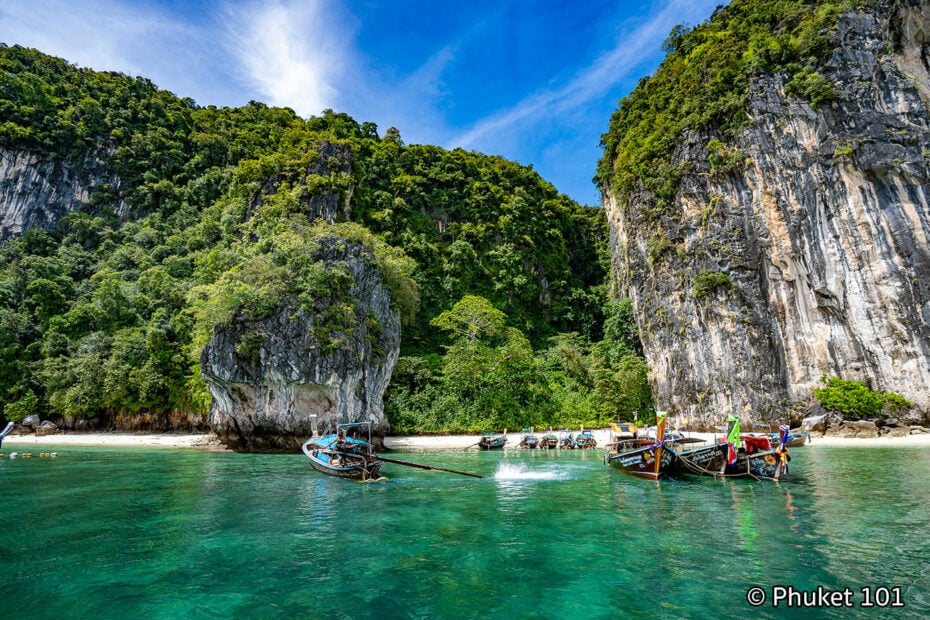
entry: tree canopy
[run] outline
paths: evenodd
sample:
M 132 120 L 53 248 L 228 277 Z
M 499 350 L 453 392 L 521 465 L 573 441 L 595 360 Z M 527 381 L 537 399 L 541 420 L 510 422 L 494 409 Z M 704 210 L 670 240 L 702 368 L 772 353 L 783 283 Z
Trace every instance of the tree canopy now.
M 617 415 L 590 402 L 575 408 L 567 381 L 585 375 L 593 391 L 597 372 L 617 370 L 594 350 L 604 339 L 608 233 L 603 210 L 578 205 L 529 168 L 496 156 L 404 143 L 396 127 L 379 134 L 377 126 L 331 110 L 304 120 L 289 110 L 252 102 L 240 108 L 205 107 L 158 88 L 147 79 L 90 71 L 24 47 L 0 47 L 0 147 L 76 168 L 92 163 L 120 182 L 97 184 L 86 204 L 48 230 L 33 228 L 0 244 L 0 413 L 14 420 L 30 413 L 84 417 L 206 411 L 210 402 L 199 373 L 197 352 L 215 328 L 231 321 L 265 316 L 284 300 L 312 306 L 319 299 L 339 299 L 348 285 L 343 274 L 312 259 L 320 236 L 334 235 L 369 247 L 403 318 L 402 357 L 388 394 L 390 415 L 413 430 L 470 428 L 486 421 L 514 423 L 543 416 L 590 420 Z M 418 406 L 437 388 L 458 401 L 452 418 Z M 579 353 L 568 372 L 550 344 L 570 333 Z M 448 332 L 473 339 L 470 344 L 447 339 Z M 322 305 L 337 314 L 341 304 Z

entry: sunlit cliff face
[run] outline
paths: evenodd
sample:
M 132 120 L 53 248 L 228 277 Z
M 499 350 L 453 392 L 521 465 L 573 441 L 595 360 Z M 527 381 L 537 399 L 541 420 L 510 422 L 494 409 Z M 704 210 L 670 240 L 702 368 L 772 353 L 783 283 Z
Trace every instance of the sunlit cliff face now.
M 823 374 L 866 381 L 873 389 L 900 393 L 926 411 L 930 408 L 930 122 L 927 96 L 930 92 L 926 62 L 930 12 L 926 4 L 907 8 L 898 3 L 893 11 L 846 14 L 835 29 L 833 57 L 821 71 L 839 94 L 836 102 L 815 107 L 786 93 L 780 76 L 758 76 L 753 80 L 747 107 L 751 123 L 728 149 L 742 154 L 737 165 L 713 171 L 708 163 L 707 144 L 718 137 L 711 131 L 688 134 L 676 151 L 674 164 L 684 171 L 673 214 L 662 218 L 659 230 L 644 226 L 638 215 L 651 198 L 646 192 L 624 199 L 605 191 L 605 205 L 611 225 L 616 292 L 633 297 L 658 408 L 699 413 L 710 425 L 730 411 L 758 418 L 783 418 L 786 407 L 808 402 Z M 709 290 L 694 285 L 709 274 L 719 278 Z M 669 247 L 657 256 L 655 237 L 667 238 Z

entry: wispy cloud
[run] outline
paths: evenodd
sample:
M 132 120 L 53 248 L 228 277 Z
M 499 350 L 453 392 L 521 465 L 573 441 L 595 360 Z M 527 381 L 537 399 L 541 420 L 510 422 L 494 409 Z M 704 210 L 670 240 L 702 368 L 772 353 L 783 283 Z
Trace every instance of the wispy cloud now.
M 132 76 L 144 76 L 160 87 L 205 104 L 241 105 L 245 98 L 231 79 L 233 75 L 213 32 L 214 23 L 207 7 L 201 11 L 202 22 L 196 23 L 171 12 L 170 8 L 153 3 L 129 3 L 125 0 L 43 0 L 35 2 L 0 2 L 0 36 L 4 42 L 36 48 L 43 52 L 61 57 L 80 66 L 100 71 L 117 71 Z
M 655 51 L 657 41 L 661 41 L 674 25 L 682 22 L 695 15 L 701 15 L 705 9 L 702 5 L 699 12 L 695 11 L 695 3 L 690 0 L 672 0 L 654 17 L 631 32 L 621 34 L 613 48 L 601 55 L 590 65 L 575 73 L 574 77 L 560 88 L 537 92 L 525 98 L 512 107 L 479 120 L 471 129 L 453 139 L 449 145 L 471 148 L 487 136 L 509 129 L 523 121 L 529 121 L 552 117 L 580 107 L 593 100 L 602 97 L 618 83 L 632 76 L 645 56 Z
M 228 5 L 226 9 L 227 46 L 241 65 L 244 79 L 271 105 L 292 107 L 299 114 L 305 116 L 317 114 L 326 108 L 336 108 L 341 94 L 338 86 L 352 62 L 352 46 L 356 24 L 333 3 L 323 0 L 280 0 L 269 2 Z
M 5 42 L 35 47 L 46 53 L 62 56 L 71 62 L 101 70 L 116 70 L 132 75 L 144 74 L 152 78 L 151 50 L 165 52 L 178 49 L 178 42 L 191 40 L 196 34 L 192 28 L 174 20 L 150 7 L 128 7 L 118 0 L 90 0 L 78 3 L 67 0 L 46 0 L 34 3 L 16 2 L 5 3 L 0 9 L 0 21 L 4 24 L 0 34 Z

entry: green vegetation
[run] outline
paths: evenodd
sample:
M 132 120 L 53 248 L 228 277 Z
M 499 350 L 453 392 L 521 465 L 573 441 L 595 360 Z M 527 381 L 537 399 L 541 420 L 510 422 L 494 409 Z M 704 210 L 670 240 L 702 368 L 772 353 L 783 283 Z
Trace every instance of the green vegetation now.
M 330 110 L 309 119 L 253 101 L 241 108 L 202 107 L 158 89 L 146 79 L 80 69 L 30 49 L 0 46 L 0 147 L 31 152 L 48 161 L 90 162 L 119 183 L 97 185 L 86 208 L 63 219 L 54 230 L 31 229 L 0 247 L 0 412 L 10 420 L 28 415 L 86 417 L 207 411 L 210 401 L 200 374 L 198 354 L 217 326 L 267 317 L 284 303 L 314 310 L 319 320 L 315 335 L 326 348 L 339 349 L 353 313 L 350 274 L 339 261 L 320 260 L 328 243 L 355 242 L 369 249 L 404 320 L 401 357 L 387 396 L 388 415 L 397 430 L 458 430 L 534 424 L 591 424 L 650 410 L 648 382 L 629 303 L 607 302 L 607 226 L 603 210 L 577 205 L 527 167 L 497 157 L 424 145 L 405 145 L 394 127 L 379 136 L 376 126 Z M 459 320 L 475 309 L 487 313 L 489 324 L 463 340 Z M 258 354 L 258 336 L 245 333 L 236 349 L 246 360 Z
M 841 411 L 845 417 L 858 418 L 876 417 L 882 414 L 887 405 L 889 411 L 897 411 L 910 409 L 914 405 L 902 396 L 895 393 L 874 391 L 862 382 L 834 377 L 823 376 L 820 381 L 826 385 L 814 391 L 814 395 L 821 406 L 830 411 Z
M 721 287 L 730 288 L 731 284 L 729 276 L 725 273 L 710 271 L 702 271 L 694 277 L 692 289 L 692 293 L 694 297 L 699 299 L 704 297 Z
M 833 154 L 833 158 L 847 158 L 851 156 L 854 152 L 854 148 L 848 140 L 843 146 L 837 146 Z
M 751 76 L 758 72 L 786 74 L 788 93 L 805 99 L 814 106 L 833 101 L 838 95 L 817 68 L 830 54 L 829 33 L 842 13 L 859 5 L 859 0 L 733 0 L 730 4 L 718 8 L 710 20 L 692 29 L 681 26 L 674 27 L 664 45 L 668 55 L 653 76 L 643 79 L 634 91 L 620 102 L 619 108 L 612 116 L 609 130 L 602 138 L 604 153 L 597 170 L 596 181 L 603 186 L 610 184 L 617 196 L 626 197 L 640 185 L 654 196 L 654 209 L 643 216 L 651 218 L 667 213 L 672 207 L 681 172 L 670 163 L 671 154 L 686 129 L 697 130 L 709 128 L 718 133 L 724 141 L 733 139 L 748 120 L 744 106 Z M 708 147 L 712 168 L 735 164 L 741 158 L 718 141 Z
M 629 299 L 608 303 L 603 340 L 593 343 L 573 332 L 550 337 L 548 348 L 535 353 L 520 330 L 508 326 L 508 316 L 482 297 L 469 295 L 432 320 L 432 324 L 449 335 L 450 341 L 443 355 L 400 358 L 386 402 L 386 413 L 396 432 L 468 432 L 504 428 L 517 429 L 532 425 L 576 428 L 580 425 L 603 426 L 616 419 L 632 420 L 632 411 L 639 410 L 641 421 L 652 421 L 654 414 L 647 377 L 648 367 L 643 359 Z

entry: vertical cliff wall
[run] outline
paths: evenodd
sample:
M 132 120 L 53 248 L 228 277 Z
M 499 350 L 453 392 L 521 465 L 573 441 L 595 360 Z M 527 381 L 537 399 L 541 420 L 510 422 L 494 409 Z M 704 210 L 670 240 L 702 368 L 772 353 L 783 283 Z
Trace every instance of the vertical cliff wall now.
M 26 151 L 2 149 L 0 153 L 0 240 L 19 235 L 30 227 L 53 228 L 61 218 L 90 203 L 92 190 L 99 185 L 108 184 L 114 188 L 119 188 L 119 179 L 107 166 L 99 154 L 89 153 L 80 161 L 48 161 Z M 121 203 L 114 206 L 118 215 L 125 210 L 125 205 Z
M 210 420 L 212 428 L 228 446 L 242 451 L 295 450 L 311 433 L 311 415 L 316 414 L 320 430 L 334 429 L 337 423 L 370 422 L 375 433 L 386 434 L 390 429 L 383 413 L 383 394 L 399 355 L 400 319 L 370 250 L 334 236 L 323 239 L 316 259 L 326 268 L 340 270 L 332 276 L 352 278 L 347 299 L 319 299 L 312 312 L 302 308 L 294 299 L 285 301 L 269 318 L 261 321 L 237 320 L 230 326 L 217 329 L 201 355 L 201 370 L 213 397 Z M 330 327 L 322 325 L 329 304 L 351 305 L 352 324 Z
M 686 132 L 670 163 L 682 172 L 673 215 L 666 214 L 656 226 L 642 217 L 656 198 L 645 190 L 618 199 L 610 186 L 605 187 L 605 204 L 610 222 L 617 293 L 633 297 L 658 407 L 695 413 L 711 424 L 727 412 L 751 411 L 752 418 L 783 418 L 785 409 L 808 401 L 823 374 L 866 381 L 873 389 L 898 392 L 927 410 L 930 406 L 930 84 L 930 9 L 925 2 L 888 2 L 872 9 L 845 13 L 830 36 L 834 54 L 820 70 L 837 95 L 833 103 L 814 106 L 787 93 L 784 76 L 759 74 L 751 80 L 747 109 L 751 121 L 736 139 L 725 141 L 711 129 Z

